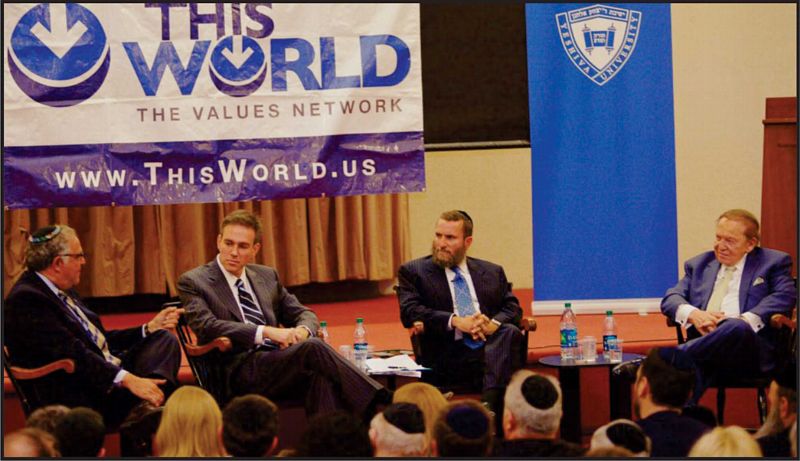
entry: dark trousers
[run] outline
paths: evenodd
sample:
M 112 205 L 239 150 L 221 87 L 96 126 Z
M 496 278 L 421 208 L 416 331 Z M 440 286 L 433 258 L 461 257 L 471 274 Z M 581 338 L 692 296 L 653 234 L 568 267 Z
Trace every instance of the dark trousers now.
M 520 331 L 516 326 L 509 324 L 502 324 L 494 334 L 488 337 L 485 345 L 478 349 L 472 349 L 465 345 L 462 339 L 457 341 L 451 339 L 439 342 L 441 347 L 437 351 L 426 347 L 425 354 L 434 356 L 432 364 L 432 372 L 425 375 L 425 380 L 437 386 L 449 386 L 456 385 L 484 391 L 495 388 L 506 387 L 513 373 L 521 367 L 520 358 L 520 352 L 523 337 Z
M 166 379 L 167 383 L 161 387 L 167 398 L 178 385 L 177 376 L 181 359 L 180 345 L 175 336 L 166 330 L 159 330 L 142 339 L 126 350 L 112 350 L 112 353 L 122 360 L 122 368 L 139 377 Z M 125 418 L 133 407 L 142 401 L 126 389 L 115 386 L 108 395 L 101 399 L 97 409 L 103 414 L 106 427 L 117 427 Z
M 768 342 L 755 333 L 745 320 L 731 318 L 721 322 L 713 332 L 693 339 L 677 347 L 686 352 L 692 363 L 688 364 L 675 364 L 694 368 L 696 372 L 696 380 L 695 389 L 690 404 L 696 404 L 707 388 L 719 380 L 724 380 L 727 375 L 750 375 L 757 376 L 770 371 L 774 367 L 773 348 Z
M 307 416 L 319 413 L 326 413 L 341 409 L 347 409 L 360 416 L 365 414 L 380 391 L 386 392 L 382 385 L 365 374 L 344 358 L 330 346 L 318 338 L 311 338 L 282 350 L 262 351 L 254 351 L 234 370 L 230 381 L 232 390 L 235 395 L 241 395 L 249 393 L 259 393 L 271 399 L 304 399 Z

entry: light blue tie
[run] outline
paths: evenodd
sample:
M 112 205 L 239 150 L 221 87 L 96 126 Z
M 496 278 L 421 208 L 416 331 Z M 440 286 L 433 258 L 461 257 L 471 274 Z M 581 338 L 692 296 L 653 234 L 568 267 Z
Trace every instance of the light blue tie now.
M 457 266 L 454 266 L 452 269 L 455 274 L 453 281 L 456 305 L 456 311 L 460 317 L 466 317 L 474 314 L 475 310 L 466 280 Z M 468 333 L 463 333 L 463 338 L 464 344 L 473 349 L 477 349 L 483 346 L 485 342 L 473 339 Z

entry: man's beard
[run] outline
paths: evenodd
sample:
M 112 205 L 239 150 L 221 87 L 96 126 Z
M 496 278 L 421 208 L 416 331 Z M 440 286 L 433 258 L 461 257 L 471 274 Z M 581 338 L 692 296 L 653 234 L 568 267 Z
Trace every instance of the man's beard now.
M 453 254 L 438 251 L 435 242 L 432 245 L 431 253 L 433 262 L 444 269 L 447 268 L 453 267 L 461 263 L 464 258 L 467 249 L 462 248 Z
M 781 419 L 779 414 L 780 410 L 778 405 L 773 405 L 770 409 L 762 427 L 754 434 L 754 438 L 759 438 L 770 435 L 779 433 L 785 430 L 786 428 Z

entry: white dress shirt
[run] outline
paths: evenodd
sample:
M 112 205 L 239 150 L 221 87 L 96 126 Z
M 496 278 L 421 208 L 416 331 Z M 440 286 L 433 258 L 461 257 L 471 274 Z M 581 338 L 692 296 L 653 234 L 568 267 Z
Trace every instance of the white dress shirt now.
M 722 301 L 720 312 L 727 318 L 741 318 L 749 323 L 754 332 L 757 332 L 764 327 L 764 323 L 758 315 L 750 312 L 740 313 L 739 292 L 743 271 L 747 257 L 746 253 L 734 266 L 734 271 L 728 286 L 728 290 Z M 698 308 L 689 304 L 683 304 L 678 307 L 675 319 L 677 323 L 688 328 L 694 325 L 688 324 L 688 318 L 692 311 Z M 714 287 L 716 289 L 717 284 L 724 276 L 726 266 L 721 264 L 715 280 Z

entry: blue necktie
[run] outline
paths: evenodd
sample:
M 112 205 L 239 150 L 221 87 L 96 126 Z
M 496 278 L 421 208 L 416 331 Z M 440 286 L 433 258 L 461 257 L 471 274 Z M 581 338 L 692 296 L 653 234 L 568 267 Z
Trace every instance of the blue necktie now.
M 456 311 L 460 317 L 467 317 L 474 314 L 475 310 L 466 280 L 461 273 L 460 269 L 456 265 L 452 269 L 455 274 L 453 281 L 456 305 Z M 462 332 L 464 344 L 473 349 L 481 348 L 484 345 L 483 341 L 473 339 L 469 334 Z
M 254 301 L 249 292 L 247 292 L 241 279 L 237 279 L 235 284 L 238 289 L 239 298 L 245 319 L 248 322 L 257 325 L 266 325 L 266 321 L 262 313 Z

